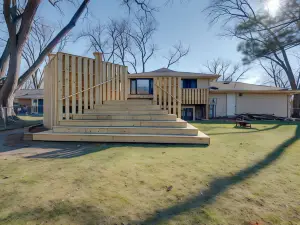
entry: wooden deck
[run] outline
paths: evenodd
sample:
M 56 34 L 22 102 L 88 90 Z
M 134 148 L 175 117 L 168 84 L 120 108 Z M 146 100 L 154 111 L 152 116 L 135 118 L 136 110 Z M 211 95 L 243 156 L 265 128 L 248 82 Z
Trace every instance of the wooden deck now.
M 94 109 L 89 110 L 87 114 L 73 115 L 73 119 L 60 121 L 58 126 L 54 126 L 52 130 L 39 133 L 33 134 L 33 140 L 50 141 L 108 142 L 141 143 L 157 143 L 180 144 L 210 144 L 210 138 L 193 126 L 182 120 L 177 118 L 177 116 L 172 114 L 167 114 L 167 112 L 158 108 L 154 104 L 149 104 L 148 100 L 129 100 L 125 101 L 106 101 L 102 106 L 95 105 Z M 122 110 L 123 108 L 129 109 L 131 110 Z M 115 111 L 109 111 L 113 109 Z M 110 113 L 115 112 L 115 114 Z

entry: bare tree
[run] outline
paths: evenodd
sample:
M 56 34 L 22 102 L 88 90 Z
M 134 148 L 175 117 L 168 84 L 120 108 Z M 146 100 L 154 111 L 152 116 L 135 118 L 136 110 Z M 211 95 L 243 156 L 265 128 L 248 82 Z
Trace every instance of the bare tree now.
M 290 49 L 300 45 L 300 35 L 299 22 L 300 18 L 299 14 L 300 4 L 299 0 L 285 1 L 280 1 L 280 9 L 276 17 L 272 17 L 267 10 L 264 10 L 264 2 L 262 1 L 255 4 L 249 0 L 212 0 L 207 10 L 212 22 L 222 21 L 227 35 L 237 38 L 241 41 L 237 49 L 244 55 L 243 62 L 247 64 L 259 59 L 271 60 L 283 69 L 292 90 L 297 90 L 300 88 L 297 84 L 297 75 L 291 65 L 290 57 L 287 52 Z M 298 94 L 294 96 L 293 106 L 295 109 L 300 107 L 300 95 Z M 296 111 L 295 115 L 300 116 Z
M 169 68 L 174 64 L 178 63 L 181 59 L 189 54 L 190 48 L 184 48 L 181 42 L 180 42 L 177 44 L 173 45 L 173 50 L 171 50 L 169 51 L 169 55 L 168 57 L 164 57 L 168 60 L 167 63 L 167 68 Z
M 131 33 L 130 21 L 124 19 L 119 22 L 117 22 L 111 25 L 117 26 L 116 27 L 118 34 L 117 38 L 116 39 L 116 47 L 115 54 L 119 61 L 120 60 L 122 64 L 122 65 L 126 65 L 128 54 L 130 54 L 130 50 L 132 43 L 132 42 L 131 38 L 129 34 Z
M 70 21 L 48 44 L 41 52 L 35 61 L 22 76 L 19 77 L 22 53 L 25 45 L 30 35 L 32 25 L 36 16 L 36 12 L 42 1 L 38 0 L 24 1 L 24 7 L 19 4 L 16 0 L 4 0 L 3 7 L 3 12 L 8 32 L 9 38 L 7 42 L 8 50 L 7 52 L 3 52 L 1 58 L 3 59 L 3 63 L 0 68 L 9 60 L 9 64 L 5 82 L 0 91 L 0 106 L 9 107 L 8 115 L 13 115 L 13 109 L 12 111 L 14 95 L 15 91 L 22 87 L 29 77 L 36 71 L 47 56 L 67 33 L 73 28 L 89 2 L 89 0 L 83 0 L 80 6 L 75 13 Z M 50 1 L 51 4 L 57 5 L 58 1 Z
M 44 24 L 43 23 L 43 19 L 38 17 L 34 19 L 30 35 L 26 43 L 25 44 L 24 49 L 22 53 L 22 56 L 27 65 L 28 68 L 30 68 L 32 64 L 36 61 L 37 58 L 43 50 L 48 44 L 51 40 L 54 34 L 54 29 Z M 31 77 L 31 81 L 27 80 L 25 84 L 25 88 L 28 88 L 39 89 L 43 80 L 43 73 L 42 73 L 40 68 L 38 68 Z
M 233 64 L 229 61 L 226 61 L 220 58 L 219 58 L 211 61 L 210 62 L 208 61 L 206 65 L 204 65 L 208 70 L 211 73 L 215 74 L 220 75 L 220 78 L 218 78 L 218 81 L 226 81 L 230 82 L 234 81 L 238 81 L 244 78 L 245 74 L 249 71 L 250 68 L 241 68 L 243 67 L 239 64 Z
M 111 51 L 107 50 L 108 40 L 108 39 L 106 36 L 106 26 L 102 25 L 99 21 L 98 24 L 94 27 L 89 26 L 84 30 L 80 33 L 75 41 L 80 40 L 78 39 L 84 38 L 88 40 L 87 44 L 88 42 L 87 48 L 88 46 L 88 51 L 92 49 L 94 51 L 102 52 L 103 54 L 103 58 L 106 62 L 106 56 L 107 54 L 111 54 Z
M 89 40 L 88 45 L 88 50 L 98 51 L 103 53 L 103 59 L 106 61 L 110 62 L 115 63 L 115 52 L 117 48 L 117 39 L 119 38 L 120 34 L 118 28 L 118 22 L 114 20 L 110 20 L 109 24 L 103 25 L 99 22 L 98 23 L 95 27 L 89 27 L 81 32 L 78 36 L 76 40 L 78 40 L 84 38 L 88 40 Z
M 134 26 L 131 33 L 129 34 L 131 37 L 136 48 L 138 52 L 139 59 L 142 67 L 142 72 L 146 72 L 146 65 L 148 61 L 154 54 L 157 49 L 156 45 L 152 43 L 153 36 L 157 28 L 157 26 L 155 20 L 151 17 L 136 15 L 134 22 L 133 21 Z
M 36 16 L 37 10 L 41 4 L 41 0 L 20 1 L 14 0 L 3 0 L 3 13 L 8 33 L 8 38 L 0 59 L 0 71 L 6 71 L 5 68 L 6 63 L 8 63 L 8 68 L 5 81 L 0 91 L 0 105 L 12 109 L 14 96 L 15 91 L 22 87 L 27 80 L 31 77 L 44 61 L 47 56 L 68 33 L 76 24 L 76 23 L 86 8 L 90 0 L 83 0 L 71 19 L 69 23 L 60 30 L 41 52 L 32 65 L 20 76 L 20 69 L 22 54 L 25 45 L 30 35 L 33 22 Z M 152 10 L 145 0 L 118 0 L 130 8 L 135 4 L 148 15 Z M 52 5 L 60 9 L 59 4 L 64 0 L 48 0 Z M 9 110 L 8 115 L 12 115 L 12 110 Z M 73 2 L 73 0 L 66 0 L 69 2 Z
M 157 49 L 155 45 L 152 42 L 152 38 L 156 30 L 156 24 L 153 17 L 139 16 L 136 15 L 134 21 L 124 20 L 110 20 L 108 24 L 104 25 L 99 23 L 94 27 L 89 27 L 80 33 L 77 39 L 84 38 L 88 39 L 88 50 L 99 51 L 103 53 L 103 59 L 112 63 L 119 62 L 125 65 L 130 65 L 137 74 L 138 66 L 142 66 L 142 71 L 145 72 L 146 66 L 147 63 Z
M 277 65 L 277 64 L 272 61 L 269 61 L 264 63 L 260 60 L 259 62 L 261 66 L 264 70 L 269 79 L 268 79 L 267 83 L 274 85 L 276 86 L 274 87 L 286 88 L 290 88 L 289 82 L 284 73 L 283 69 Z
M 45 24 L 43 18 L 37 17 L 34 21 L 30 35 L 25 45 L 22 53 L 22 57 L 26 63 L 26 64 L 29 69 L 36 60 L 43 50 L 49 43 L 53 37 L 55 30 L 55 28 Z M 42 67 L 49 62 L 49 57 L 46 57 L 43 64 L 34 72 L 30 79 L 27 80 L 25 84 L 22 88 L 25 89 L 40 89 L 42 86 L 44 78 L 44 71 Z M 71 38 L 71 34 L 67 34 L 61 39 L 55 49 L 58 52 L 63 50 Z

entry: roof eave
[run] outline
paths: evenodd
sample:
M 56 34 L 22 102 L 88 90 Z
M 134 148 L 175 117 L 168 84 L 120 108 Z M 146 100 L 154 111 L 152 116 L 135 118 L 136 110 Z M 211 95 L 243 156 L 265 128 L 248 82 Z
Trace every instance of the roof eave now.
M 178 77 L 191 78 L 195 78 L 212 79 L 216 79 L 220 77 L 219 75 L 210 75 L 198 73 L 193 73 L 175 72 L 164 72 L 160 73 L 156 72 L 144 72 L 146 73 L 128 74 L 129 79 L 130 78 L 136 78 L 145 77 L 143 78 L 150 77 L 148 78 L 157 77 Z
M 210 90 L 211 93 L 245 93 L 262 94 L 289 94 L 291 95 L 296 94 L 300 94 L 300 91 L 298 90 Z

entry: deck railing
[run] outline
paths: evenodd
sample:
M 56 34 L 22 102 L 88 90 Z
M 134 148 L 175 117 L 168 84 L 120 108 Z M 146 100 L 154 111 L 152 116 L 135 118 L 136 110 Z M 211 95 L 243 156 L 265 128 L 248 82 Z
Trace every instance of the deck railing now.
M 194 88 L 182 88 L 182 95 L 181 100 L 182 98 L 182 104 L 208 104 L 208 99 L 209 91 L 208 89 Z

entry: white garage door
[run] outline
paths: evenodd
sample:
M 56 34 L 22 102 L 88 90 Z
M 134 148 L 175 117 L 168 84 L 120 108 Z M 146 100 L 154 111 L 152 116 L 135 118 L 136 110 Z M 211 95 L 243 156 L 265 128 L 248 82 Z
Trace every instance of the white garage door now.
M 288 99 L 288 95 L 284 94 L 244 94 L 242 95 L 237 97 L 237 114 L 245 113 L 264 114 L 273 114 L 277 116 L 281 116 L 284 117 L 289 116 L 288 109 L 288 104 L 289 106 Z
M 234 116 L 236 111 L 236 95 L 234 94 L 227 94 L 227 116 Z

